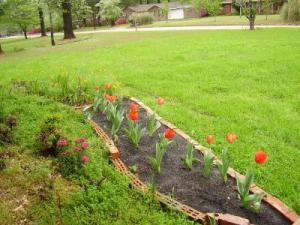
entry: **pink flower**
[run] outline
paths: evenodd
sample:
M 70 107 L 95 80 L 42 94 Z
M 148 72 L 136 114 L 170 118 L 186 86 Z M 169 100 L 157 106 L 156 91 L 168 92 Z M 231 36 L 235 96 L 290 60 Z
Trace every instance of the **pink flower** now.
M 84 155 L 81 156 L 81 161 L 84 163 L 88 162 L 89 160 L 88 156 Z
M 88 144 L 86 143 L 84 143 L 81 145 L 82 149 L 86 150 L 88 148 Z
M 74 149 L 74 151 L 78 152 L 82 149 L 78 146 L 76 146 Z
M 87 141 L 87 139 L 83 137 L 79 137 L 81 138 L 77 138 L 75 141 L 75 144 L 79 144 Z
M 68 144 L 68 143 L 67 139 L 60 139 L 59 141 L 58 139 L 57 145 L 60 147 L 67 146 Z

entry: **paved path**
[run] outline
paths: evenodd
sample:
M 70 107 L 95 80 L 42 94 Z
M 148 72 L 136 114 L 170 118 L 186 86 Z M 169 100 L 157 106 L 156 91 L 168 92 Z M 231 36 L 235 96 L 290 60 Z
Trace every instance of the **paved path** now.
M 238 30 L 249 29 L 249 25 L 229 25 L 221 26 L 215 25 L 217 26 L 184 26 L 164 27 L 138 28 L 137 31 L 171 31 L 190 30 Z M 84 31 L 75 31 L 75 34 L 89 34 L 100 33 L 121 32 L 134 32 L 137 30 L 134 28 L 128 28 L 124 27 L 120 28 L 116 27 L 117 28 L 103 29 Z M 255 28 L 300 28 L 300 26 L 298 25 L 256 25 Z M 22 38 L 25 36 L 19 35 L 21 36 L 17 36 L 7 37 L 3 39 L 18 38 Z M 31 38 L 40 37 L 39 33 L 36 35 L 30 35 L 27 37 Z M 55 35 L 61 35 L 64 33 L 55 33 Z

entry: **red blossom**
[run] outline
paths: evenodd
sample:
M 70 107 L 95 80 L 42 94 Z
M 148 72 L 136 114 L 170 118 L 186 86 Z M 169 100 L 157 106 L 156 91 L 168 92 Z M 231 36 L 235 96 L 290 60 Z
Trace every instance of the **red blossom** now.
M 263 151 L 257 151 L 255 154 L 255 161 L 257 164 L 261 164 L 265 163 L 268 157 L 267 153 Z
M 138 105 L 136 103 L 132 102 L 130 105 L 130 112 L 137 112 L 138 110 Z
M 67 139 L 60 139 L 59 141 L 58 139 L 57 145 L 60 147 L 67 146 L 68 144 L 68 143 Z
M 88 148 L 88 144 L 87 143 L 83 143 L 81 146 L 83 150 L 86 150 Z
M 165 101 L 162 97 L 158 97 L 157 102 L 158 105 L 163 105 Z
M 106 94 L 105 97 L 107 100 L 108 101 L 112 103 L 115 102 L 116 98 L 117 97 L 112 95 Z
M 96 85 L 95 88 L 98 92 L 100 88 L 99 85 Z
M 104 88 L 106 89 L 110 89 L 112 86 L 112 84 L 110 83 L 106 83 L 108 84 L 105 84 Z
M 128 115 L 128 118 L 133 121 L 139 120 L 138 119 L 138 112 L 136 111 L 130 111 Z
M 236 138 L 236 135 L 231 133 L 229 133 L 226 135 L 226 139 L 230 144 L 231 142 L 231 144 L 235 142 Z
M 81 138 L 77 138 L 75 141 L 75 144 L 79 144 L 87 141 L 88 140 L 84 137 L 79 137 Z
M 84 163 L 88 162 L 89 160 L 88 156 L 84 155 L 81 156 L 81 161 Z
M 206 137 L 206 141 L 210 146 L 214 141 L 214 137 L 211 135 L 207 135 Z
M 175 131 L 173 129 L 167 128 L 164 134 L 165 138 L 166 138 L 170 140 L 175 136 Z

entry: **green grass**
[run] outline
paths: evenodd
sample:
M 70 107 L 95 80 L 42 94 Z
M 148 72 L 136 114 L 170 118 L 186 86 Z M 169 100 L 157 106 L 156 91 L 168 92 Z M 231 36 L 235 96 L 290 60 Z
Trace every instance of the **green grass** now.
M 249 22 L 245 16 L 239 17 L 241 16 L 218 16 L 216 17 L 209 17 L 197 18 L 187 19 L 177 20 L 159 21 L 152 23 L 154 24 L 142 26 L 145 27 L 155 27 L 176 26 L 192 26 L 219 25 L 249 25 Z M 257 15 L 256 17 L 255 24 L 258 25 L 272 25 L 289 24 L 285 22 L 280 18 L 280 15 L 268 15 L 267 17 L 267 21 L 265 15 Z
M 249 169 L 253 170 L 258 184 L 300 213 L 300 151 L 300 80 L 299 76 L 300 66 L 300 29 L 260 29 L 255 31 L 199 31 L 112 33 L 89 35 L 88 39 L 51 48 L 48 39 L 16 40 L 3 41 L 3 48 L 9 52 L 0 59 L 0 80 L 4 84 L 15 78 L 31 80 L 35 79 L 47 81 L 57 74 L 68 73 L 72 76 L 82 76 L 93 84 L 111 81 L 119 85 L 122 93 L 137 97 L 150 106 L 155 106 L 154 99 L 158 96 L 163 96 L 167 103 L 159 109 L 159 114 L 203 143 L 206 134 L 214 134 L 217 145 L 225 145 L 225 136 L 227 132 L 237 133 L 237 141 L 229 151 L 234 159 L 233 167 L 240 172 L 244 173 Z M 257 149 L 263 149 L 269 153 L 268 162 L 262 166 L 254 165 L 253 156 Z M 13 53 L 12 49 L 16 46 L 26 46 L 24 51 Z M 213 150 L 218 156 L 222 150 L 218 147 Z

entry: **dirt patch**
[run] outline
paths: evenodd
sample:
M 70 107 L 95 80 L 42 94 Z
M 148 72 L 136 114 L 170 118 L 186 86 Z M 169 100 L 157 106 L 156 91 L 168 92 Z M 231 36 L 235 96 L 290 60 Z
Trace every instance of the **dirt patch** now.
M 223 182 L 219 175 L 217 168 L 213 169 L 209 178 L 203 177 L 203 155 L 199 152 L 194 150 L 194 155 L 201 161 L 194 164 L 191 172 L 183 164 L 182 159 L 185 155 L 187 150 L 187 141 L 180 136 L 176 135 L 174 139 L 176 142 L 170 145 L 162 163 L 161 174 L 156 174 L 150 163 L 149 157 L 155 155 L 155 144 L 159 139 L 157 134 L 163 133 L 166 128 L 164 125 L 151 137 L 147 135 L 143 137 L 138 150 L 130 143 L 123 129 L 127 127 L 127 119 L 124 120 L 118 134 L 119 140 L 115 144 L 118 148 L 120 152 L 122 161 L 128 166 L 138 165 L 138 176 L 144 183 L 150 183 L 153 177 L 157 190 L 165 194 L 169 194 L 182 203 L 192 207 L 202 212 L 208 213 L 227 213 L 242 217 L 249 219 L 251 223 L 258 225 L 285 225 L 292 224 L 278 212 L 265 203 L 262 203 L 260 213 L 256 214 L 244 208 L 240 207 L 240 203 L 236 189 L 236 184 L 235 180 L 229 177 L 226 186 Z M 103 114 L 98 113 L 92 119 L 103 128 L 106 133 L 110 135 L 111 125 Z M 146 128 L 147 115 L 145 110 L 139 107 L 139 122 Z M 125 99 L 122 103 L 122 107 L 128 110 L 130 101 Z

